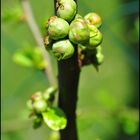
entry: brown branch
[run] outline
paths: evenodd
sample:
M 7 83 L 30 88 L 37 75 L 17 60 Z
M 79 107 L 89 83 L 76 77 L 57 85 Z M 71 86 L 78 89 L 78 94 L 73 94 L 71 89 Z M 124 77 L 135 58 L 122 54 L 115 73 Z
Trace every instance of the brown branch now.
M 47 77 L 50 85 L 56 85 L 56 82 L 52 69 L 50 58 L 48 53 L 45 49 L 42 36 L 41 35 L 40 31 L 36 22 L 33 15 L 29 1 L 30 0 L 23 0 L 21 1 L 22 5 L 25 15 L 26 21 L 36 41 L 38 45 L 38 46 L 41 50 L 44 58 L 47 62 L 47 67 L 46 65 L 45 72 Z

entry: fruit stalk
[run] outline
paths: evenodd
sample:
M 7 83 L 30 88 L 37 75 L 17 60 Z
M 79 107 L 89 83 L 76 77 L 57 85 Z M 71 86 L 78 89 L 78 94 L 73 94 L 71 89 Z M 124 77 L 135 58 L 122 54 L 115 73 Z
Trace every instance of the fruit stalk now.
M 78 62 L 78 58 L 77 47 L 76 45 L 74 48 L 75 49 L 74 54 L 72 57 L 66 60 L 64 60 L 58 61 L 58 81 L 59 91 L 58 104 L 61 109 L 65 112 L 67 119 L 67 126 L 65 129 L 61 130 L 60 131 L 60 140 L 78 140 L 77 130 L 76 121 L 76 110 L 77 100 L 78 86 L 79 80 L 80 70 Z M 56 0 L 54 0 L 55 13 L 56 15 Z

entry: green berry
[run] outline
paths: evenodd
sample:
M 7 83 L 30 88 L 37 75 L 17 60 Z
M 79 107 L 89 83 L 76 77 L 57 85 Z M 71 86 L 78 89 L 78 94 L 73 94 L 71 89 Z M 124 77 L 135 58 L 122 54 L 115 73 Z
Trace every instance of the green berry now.
M 41 113 L 45 111 L 46 111 L 47 107 L 47 104 L 45 100 L 41 99 L 36 101 L 33 103 L 34 110 L 38 113 Z
M 86 44 L 84 43 L 88 42 L 90 33 L 86 22 L 84 19 L 78 16 L 73 22 L 72 20 L 72 23 L 70 25 L 69 37 L 70 41 L 71 41 L 76 44 Z
M 69 58 L 73 55 L 74 51 L 74 48 L 71 42 L 67 39 L 68 40 L 64 40 L 58 41 L 57 42 L 53 44 L 52 49 L 52 53 L 53 51 L 54 56 L 56 56 L 58 60 L 68 59 Z
M 87 44 L 88 49 L 93 49 L 102 43 L 103 37 L 101 33 L 97 28 L 97 27 L 93 25 L 89 25 L 88 23 L 88 25 L 90 32 L 90 37 L 88 45 Z
M 87 23 L 95 26 L 98 28 L 100 27 L 102 23 L 102 19 L 101 18 L 97 13 L 92 12 L 90 13 L 89 13 L 84 17 Z
M 56 6 L 57 10 L 57 13 L 56 13 L 58 17 L 62 18 L 69 22 L 73 19 L 76 13 L 76 6 L 77 8 L 75 1 L 73 0 L 57 0 Z
M 57 40 L 65 38 L 68 34 L 69 30 L 69 26 L 68 22 L 61 18 L 55 17 L 57 16 L 53 16 L 48 20 L 47 27 L 47 32 L 50 38 L 54 40 Z

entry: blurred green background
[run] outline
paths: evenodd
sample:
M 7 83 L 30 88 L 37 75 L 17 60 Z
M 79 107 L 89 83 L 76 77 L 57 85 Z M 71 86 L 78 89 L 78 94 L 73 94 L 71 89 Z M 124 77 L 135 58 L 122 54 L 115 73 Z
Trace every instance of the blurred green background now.
M 139 54 L 138 43 L 139 33 L 138 0 L 78 0 L 78 11 L 83 16 L 89 12 L 93 11 L 98 13 L 103 18 L 103 25 L 101 29 L 104 36 L 103 47 L 103 52 L 105 56 L 105 62 L 101 65 L 99 74 L 97 73 L 93 66 L 84 67 L 81 72 L 79 87 L 79 97 L 77 109 L 77 118 L 79 138 L 81 140 L 138 140 L 139 135 L 138 132 L 139 117 L 138 106 L 139 90 L 138 86 L 139 80 L 139 60 L 138 58 Z M 33 93 L 37 91 L 44 91 L 49 85 L 49 84 L 44 74 L 40 71 L 33 68 L 28 68 L 17 65 L 13 60 L 13 56 L 15 52 L 27 46 L 34 47 L 37 45 L 28 26 L 25 21 L 22 21 L 20 17 L 24 14 L 19 0 L 1 0 L 1 47 L 1 91 L 1 136 L 2 140 L 57 140 L 57 138 L 53 138 L 56 134 L 50 130 L 47 126 L 44 125 L 35 131 L 32 127 L 32 122 L 28 119 L 26 105 L 26 101 L 31 95 Z M 43 36 L 44 34 L 44 27 L 45 23 L 50 16 L 54 15 L 53 2 L 52 0 L 30 0 L 30 1 L 34 15 Z M 55 59 L 50 55 L 54 71 L 54 75 L 57 76 L 57 64 Z

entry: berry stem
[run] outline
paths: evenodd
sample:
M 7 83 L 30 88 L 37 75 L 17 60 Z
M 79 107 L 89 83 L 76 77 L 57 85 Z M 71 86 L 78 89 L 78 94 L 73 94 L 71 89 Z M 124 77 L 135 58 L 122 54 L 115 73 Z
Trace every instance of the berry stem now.
M 78 53 L 77 46 L 75 46 L 75 50 L 74 54 L 70 59 L 58 61 L 58 81 L 59 91 L 58 104 L 61 109 L 65 112 L 67 119 L 67 126 L 65 129 L 61 130 L 60 131 L 60 140 L 78 140 L 77 128 L 76 121 L 76 110 L 78 94 L 78 87 L 80 72 L 80 68 L 78 62 Z M 54 1 L 55 15 L 56 13 L 56 0 L 54 0 Z

